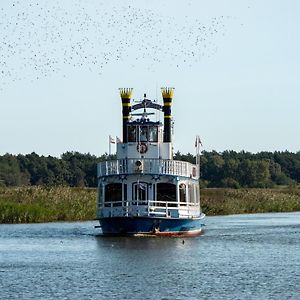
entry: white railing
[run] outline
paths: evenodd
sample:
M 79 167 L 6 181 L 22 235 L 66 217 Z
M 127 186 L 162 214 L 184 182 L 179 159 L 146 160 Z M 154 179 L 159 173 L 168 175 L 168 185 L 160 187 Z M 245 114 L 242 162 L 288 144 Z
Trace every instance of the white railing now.
M 182 161 L 162 159 L 122 159 L 118 160 L 105 161 L 97 164 L 97 169 L 98 177 L 114 175 L 141 174 L 166 175 L 170 175 L 188 177 L 195 179 L 199 178 L 198 168 L 194 165 L 188 162 Z
M 146 200 L 135 200 L 131 201 L 123 201 L 105 202 L 103 207 L 98 207 L 102 212 L 108 214 L 110 216 L 146 216 L 165 217 L 169 217 L 174 216 L 174 213 L 177 213 L 177 217 L 193 218 L 200 216 L 200 203 L 192 203 L 180 202 L 168 201 Z

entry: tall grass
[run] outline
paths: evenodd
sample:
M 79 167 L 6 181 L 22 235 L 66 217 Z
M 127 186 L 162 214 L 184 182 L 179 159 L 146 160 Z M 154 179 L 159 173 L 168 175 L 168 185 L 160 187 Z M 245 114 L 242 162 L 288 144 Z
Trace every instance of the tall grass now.
M 31 223 L 40 222 L 63 221 L 91 220 L 95 218 L 96 212 L 96 189 L 61 187 L 44 187 L 36 186 L 34 187 L 6 188 L 0 188 L 0 223 Z M 202 210 L 208 215 L 219 215 L 249 213 L 278 212 L 283 212 L 300 211 L 300 189 L 201 189 L 201 200 Z
M 83 220 L 89 220 L 95 218 L 96 198 L 96 193 L 95 189 L 90 189 L 63 187 L 41 187 L 38 186 L 34 187 L 6 188 L 0 188 L 0 223 L 20 223 L 39 222 L 60 221 Z
M 285 188 L 287 189 L 203 189 L 201 197 L 202 209 L 206 214 L 211 215 L 242 214 L 247 213 L 283 212 L 300 211 L 300 189 L 291 189 Z

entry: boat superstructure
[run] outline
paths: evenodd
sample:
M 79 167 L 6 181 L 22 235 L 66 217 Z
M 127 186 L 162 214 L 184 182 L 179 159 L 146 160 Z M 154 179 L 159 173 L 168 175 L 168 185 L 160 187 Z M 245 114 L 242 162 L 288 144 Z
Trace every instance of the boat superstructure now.
M 97 216 L 104 235 L 194 235 L 202 233 L 203 221 L 205 215 L 201 212 L 200 203 L 199 176 L 199 166 L 184 161 L 173 160 L 172 137 L 172 118 L 171 111 L 174 88 L 162 88 L 163 105 L 148 99 L 144 94 L 144 99 L 138 103 L 132 105 L 132 88 L 119 89 L 122 102 L 123 132 L 123 140 L 117 144 L 117 156 L 115 160 L 100 162 L 97 166 L 98 185 Z M 148 111 L 161 111 L 164 115 L 164 122 L 150 120 L 149 116 L 155 113 Z

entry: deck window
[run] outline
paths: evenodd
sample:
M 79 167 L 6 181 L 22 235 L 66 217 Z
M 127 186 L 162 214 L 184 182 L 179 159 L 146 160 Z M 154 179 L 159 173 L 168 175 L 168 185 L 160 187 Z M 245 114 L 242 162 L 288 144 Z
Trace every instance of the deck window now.
M 174 202 L 176 202 L 176 185 L 171 183 L 157 183 L 157 201 Z M 176 203 L 172 204 L 167 205 L 169 206 L 176 206 Z M 163 203 L 158 203 L 158 205 L 165 206 Z
M 102 183 L 99 183 L 98 188 L 98 208 L 101 208 L 103 204 L 103 187 Z
M 136 182 L 138 183 L 133 183 L 133 190 L 132 188 L 133 196 L 132 194 L 133 203 L 135 204 L 138 202 L 140 204 L 145 201 L 147 200 L 148 187 L 147 183 L 143 182 Z
M 199 184 L 195 184 L 196 196 L 196 197 L 195 201 L 198 205 L 200 201 L 200 195 Z
M 179 187 L 180 203 L 181 201 L 180 205 L 186 205 L 186 200 L 187 202 L 186 195 L 186 185 L 183 183 L 182 182 L 179 186 Z
M 188 185 L 189 193 L 189 203 L 195 203 L 195 197 L 194 188 L 194 184 L 190 184 Z
M 110 203 L 108 202 L 116 202 L 112 204 L 114 205 L 112 206 L 122 206 L 122 183 L 110 183 L 112 184 L 107 184 L 105 187 L 105 206 L 110 206 Z
M 123 184 L 123 199 L 126 203 L 127 199 L 127 184 Z

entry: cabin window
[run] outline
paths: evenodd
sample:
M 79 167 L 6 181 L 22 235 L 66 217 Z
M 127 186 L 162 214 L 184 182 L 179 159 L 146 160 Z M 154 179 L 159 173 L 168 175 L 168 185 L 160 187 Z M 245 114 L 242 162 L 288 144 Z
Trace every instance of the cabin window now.
M 196 196 L 195 202 L 198 204 L 200 201 L 200 195 L 199 184 L 195 184 Z
M 149 127 L 149 142 L 158 142 L 158 127 L 154 126 L 150 126 L 152 127 Z
M 133 202 L 135 205 L 138 201 L 139 205 L 142 202 L 147 200 L 147 196 L 148 188 L 147 183 L 143 182 L 138 182 L 140 183 L 134 183 L 133 186 L 132 193 L 133 191 L 132 200 L 133 198 Z
M 112 184 L 107 184 L 105 187 L 105 206 L 110 206 L 110 202 L 114 202 L 113 205 L 114 206 L 122 206 L 122 183 L 110 183 Z
M 147 142 L 148 140 L 148 126 L 141 126 L 140 129 L 140 142 Z
M 137 138 L 136 140 L 137 134 L 137 126 L 131 126 L 133 125 L 129 126 L 128 127 L 128 142 L 136 142 Z
M 182 182 L 179 186 L 179 192 L 181 205 L 186 205 L 186 185 L 183 183 Z
M 169 202 L 176 202 L 176 185 L 171 183 L 157 183 L 157 201 Z M 165 204 L 164 203 L 160 203 L 158 202 L 157 205 L 160 206 L 165 206 Z M 172 204 L 168 204 L 168 206 L 176 206 L 176 203 Z
M 99 208 L 102 207 L 103 201 L 103 185 L 100 183 L 99 182 L 98 189 L 98 206 Z
M 124 201 L 127 201 L 127 184 L 123 184 L 123 197 Z
M 194 188 L 194 184 L 190 184 L 188 185 L 189 193 L 189 203 L 195 203 L 195 197 Z

